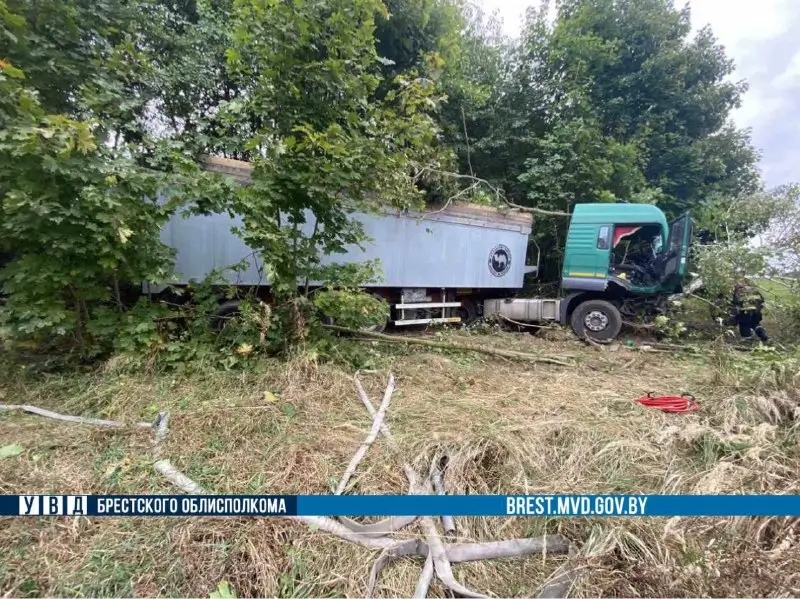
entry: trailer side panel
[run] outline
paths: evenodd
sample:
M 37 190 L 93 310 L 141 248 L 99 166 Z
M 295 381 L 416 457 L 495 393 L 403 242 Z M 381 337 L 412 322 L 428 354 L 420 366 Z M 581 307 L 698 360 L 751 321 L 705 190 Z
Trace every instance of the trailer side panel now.
M 467 206 L 460 206 L 426 214 L 403 215 L 388 213 L 378 215 L 357 213 L 352 216 L 362 222 L 371 241 L 364 243 L 365 251 L 351 246 L 347 253 L 325 256 L 324 263 L 350 263 L 378 259 L 384 276 L 383 280 L 373 283 L 372 287 L 431 288 L 517 289 L 522 288 L 531 218 L 526 215 L 501 213 L 496 210 Z M 175 270 L 180 274 L 173 284 L 184 284 L 192 280 L 201 280 L 214 268 L 226 268 L 244 259 L 248 260 L 248 269 L 242 273 L 228 272 L 225 277 L 231 284 L 250 285 L 269 285 L 268 281 L 261 268 L 261 260 L 231 229 L 242 225 L 241 219 L 232 219 L 224 214 L 185 217 L 175 215 L 162 230 L 161 241 L 177 250 Z M 303 231 L 307 236 L 313 231 L 313 216 L 309 213 Z

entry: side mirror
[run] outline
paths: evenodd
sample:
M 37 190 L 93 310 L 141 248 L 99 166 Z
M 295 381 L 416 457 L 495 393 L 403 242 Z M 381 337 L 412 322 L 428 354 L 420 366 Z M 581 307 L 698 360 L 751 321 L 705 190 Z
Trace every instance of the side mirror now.
M 539 268 L 540 264 L 540 254 L 541 256 L 540 248 L 534 239 L 530 239 L 528 245 L 529 251 L 531 245 L 535 246 L 536 250 L 536 258 L 535 265 L 525 265 L 524 271 L 524 275 L 531 274 L 535 277 L 533 278 L 538 277 Z

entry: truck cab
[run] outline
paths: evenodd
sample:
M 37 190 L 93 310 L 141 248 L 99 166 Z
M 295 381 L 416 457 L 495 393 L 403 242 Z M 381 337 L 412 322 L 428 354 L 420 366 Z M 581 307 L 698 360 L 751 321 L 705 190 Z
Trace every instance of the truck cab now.
M 599 204 L 576 204 L 570 223 L 562 272 L 562 289 L 567 295 L 561 303 L 561 321 L 570 324 L 579 336 L 589 336 L 601 340 L 613 339 L 619 332 L 623 320 L 632 320 L 642 314 L 664 311 L 667 295 L 681 292 L 686 274 L 688 254 L 692 235 L 692 221 L 688 212 L 669 224 L 664 214 L 658 207 L 646 204 Z

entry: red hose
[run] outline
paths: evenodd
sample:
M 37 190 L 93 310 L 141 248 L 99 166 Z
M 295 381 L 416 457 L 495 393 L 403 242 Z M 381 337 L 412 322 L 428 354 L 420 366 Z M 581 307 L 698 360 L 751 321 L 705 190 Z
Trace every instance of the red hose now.
M 642 405 L 658 409 L 663 412 L 674 413 L 694 412 L 698 409 L 698 405 L 695 399 L 692 395 L 685 393 L 680 396 L 654 396 L 652 392 L 636 400 L 636 402 Z

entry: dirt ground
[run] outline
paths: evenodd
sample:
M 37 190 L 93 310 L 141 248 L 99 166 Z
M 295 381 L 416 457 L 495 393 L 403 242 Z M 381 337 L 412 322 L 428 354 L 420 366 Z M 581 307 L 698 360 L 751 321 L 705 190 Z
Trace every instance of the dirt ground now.
M 565 358 L 574 366 L 532 364 L 479 355 L 367 344 L 378 368 L 360 376 L 373 400 L 379 399 L 390 370 L 398 383 L 387 421 L 407 461 L 423 473 L 436 453 L 448 453 L 446 485 L 452 493 L 800 493 L 800 419 L 795 362 L 760 359 L 719 348 L 680 354 L 590 348 L 560 332 L 536 335 L 512 333 L 482 335 L 444 334 L 444 338 Z M 304 355 L 290 362 L 265 362 L 259 372 L 201 372 L 185 376 L 133 373 L 113 362 L 87 375 L 31 375 L 11 370 L 0 384 L 0 402 L 35 405 L 71 414 L 133 421 L 150 420 L 162 409 L 172 413 L 171 433 L 164 448 L 172 463 L 211 491 L 229 493 L 331 493 L 372 423 L 353 387 L 353 372 Z M 0 596 L 208 596 L 225 580 L 238 596 L 362 597 L 375 552 L 288 521 L 264 519 L 200 519 L 8 518 L 0 526 Z M 464 540 L 492 540 L 560 533 L 578 546 L 581 577 L 569 596 L 720 596 L 788 597 L 800 595 L 800 528 L 796 519 L 624 518 L 458 518 L 458 536 Z M 1 493 L 174 493 L 174 489 L 152 469 L 150 431 L 108 431 L 17 413 L 0 415 L 0 444 L 22 444 L 22 454 L 0 460 Z M 524 558 L 455 565 L 456 578 L 473 589 L 499 597 L 532 596 L 564 558 L 537 556 Z M 406 493 L 407 481 L 383 439 L 375 441 L 347 493 Z M 422 562 L 404 558 L 385 569 L 376 592 L 383 597 L 412 595 Z M 633 402 L 649 391 L 662 394 L 693 393 L 701 405 L 697 413 L 668 415 Z M 433 583 L 431 595 L 444 596 L 442 587 Z

